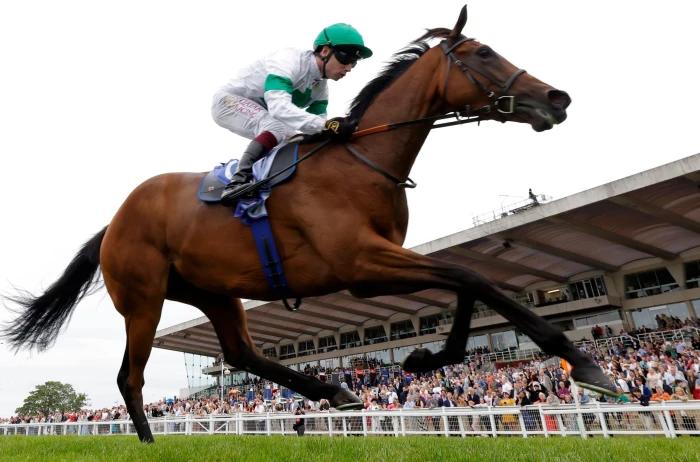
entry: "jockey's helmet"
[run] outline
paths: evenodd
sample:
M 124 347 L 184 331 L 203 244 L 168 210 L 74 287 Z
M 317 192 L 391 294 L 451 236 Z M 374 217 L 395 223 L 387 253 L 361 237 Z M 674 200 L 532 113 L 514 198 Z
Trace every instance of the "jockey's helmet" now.
M 351 49 L 355 49 L 359 58 L 368 58 L 372 56 L 372 51 L 364 45 L 363 39 L 361 35 L 355 28 L 348 24 L 342 23 L 336 23 L 325 28 L 319 33 L 314 42 L 314 51 L 323 46 L 328 46 L 332 48 Z

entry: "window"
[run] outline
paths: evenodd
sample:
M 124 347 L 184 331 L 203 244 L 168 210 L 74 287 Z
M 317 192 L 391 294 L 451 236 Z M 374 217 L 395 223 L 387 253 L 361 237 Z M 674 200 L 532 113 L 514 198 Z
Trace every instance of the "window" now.
M 566 286 L 561 286 L 559 287 L 553 287 L 549 289 L 541 291 L 539 296 L 540 304 L 537 306 L 544 306 L 567 302 L 571 299 L 569 292 L 569 288 Z
M 576 318 L 574 320 L 574 327 L 577 329 L 599 325 L 602 326 L 608 324 L 622 321 L 620 314 L 617 310 L 613 311 L 592 315 Z
M 337 358 L 331 358 L 323 360 L 320 361 L 320 365 L 321 367 L 327 369 L 325 370 L 330 370 L 341 367 L 340 366 L 340 358 L 336 357 Z
M 316 353 L 315 347 L 313 342 L 314 341 L 310 339 L 308 340 L 299 342 L 299 352 L 298 357 L 314 354 Z
M 429 350 L 433 353 L 437 353 L 443 349 L 444 349 L 446 341 L 442 340 L 443 341 L 438 341 L 423 343 L 421 348 L 425 348 Z
M 435 333 L 441 317 L 441 315 L 439 314 L 423 317 L 420 318 L 420 335 L 424 335 L 431 334 Z
M 531 308 L 535 306 L 533 293 L 531 292 L 527 292 L 523 293 L 515 294 L 514 298 L 517 302 L 526 307 Z
M 391 340 L 397 340 L 399 339 L 415 337 L 416 333 L 413 324 L 410 320 L 406 320 L 402 321 L 391 323 L 390 328 L 390 332 Z
M 407 346 L 395 348 L 393 350 L 393 354 L 394 362 L 399 364 L 403 362 L 406 358 L 417 346 L 413 345 L 411 346 Z
M 474 304 L 474 307 L 472 313 L 472 319 L 487 317 L 496 315 L 497 313 L 482 302 L 477 300 Z
M 518 347 L 516 335 L 514 331 L 510 330 L 491 334 L 491 339 L 494 351 L 502 351 L 511 349 L 515 349 Z
M 596 277 L 575 282 L 569 285 L 569 291 L 573 300 L 577 300 L 602 296 L 607 293 L 604 281 L 602 277 Z
M 361 346 L 362 344 L 357 331 L 353 331 L 340 334 L 340 349 L 352 348 Z
M 693 306 L 696 314 L 696 317 L 700 318 L 700 300 L 693 300 L 692 303 Z
M 323 352 L 330 352 L 338 349 L 335 337 L 334 335 L 319 338 L 319 346 L 318 351 L 322 353 Z
M 656 295 L 678 289 L 679 286 L 665 267 L 653 270 L 644 272 L 625 275 L 626 299 L 634 299 L 649 296 Z
M 300 372 L 310 375 L 314 375 L 319 371 L 313 368 L 318 368 L 319 362 L 317 361 L 311 361 L 309 362 L 303 362 L 292 366 Z
M 698 288 L 700 283 L 700 261 L 695 261 L 691 262 L 685 263 L 686 288 Z
M 489 347 L 488 338 L 487 333 L 482 335 L 470 336 L 467 343 L 466 350 L 468 354 L 487 351 Z
M 389 350 L 378 350 L 366 354 L 366 357 L 371 360 L 374 359 L 376 365 L 383 366 L 390 365 L 391 363 L 390 354 Z
M 188 388 L 193 388 L 211 386 L 215 384 L 215 379 L 211 376 L 202 372 L 206 368 L 212 367 L 215 362 L 215 358 L 207 356 L 199 355 L 188 353 L 184 353 L 184 358 L 186 369 L 188 384 Z
M 367 327 L 364 332 L 365 336 L 364 343 L 366 345 L 381 343 L 388 341 L 385 330 L 383 326 L 379 325 L 380 326 Z
M 264 356 L 268 358 L 275 358 L 278 356 L 274 347 L 269 347 L 271 348 L 265 348 L 262 350 L 263 356 Z
M 528 336 L 522 333 L 516 331 L 517 338 L 518 348 L 522 350 L 527 350 L 540 349 L 538 345 Z
M 636 328 L 646 327 L 652 329 L 657 329 L 663 326 L 665 317 L 675 317 L 683 321 L 689 318 L 690 316 L 686 303 L 673 303 L 675 304 L 664 305 L 648 308 L 632 312 L 633 320 Z
M 280 354 L 279 358 L 282 359 L 294 358 L 296 355 L 294 344 L 288 344 L 286 345 L 281 345 L 280 348 Z

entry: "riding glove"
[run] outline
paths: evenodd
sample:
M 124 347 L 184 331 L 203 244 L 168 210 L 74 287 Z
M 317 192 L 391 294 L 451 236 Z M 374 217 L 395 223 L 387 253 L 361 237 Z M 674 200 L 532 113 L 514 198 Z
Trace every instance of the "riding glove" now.
M 356 121 L 351 120 L 344 117 L 336 117 L 326 121 L 324 127 L 323 131 L 336 141 L 347 141 L 355 130 L 356 125 Z

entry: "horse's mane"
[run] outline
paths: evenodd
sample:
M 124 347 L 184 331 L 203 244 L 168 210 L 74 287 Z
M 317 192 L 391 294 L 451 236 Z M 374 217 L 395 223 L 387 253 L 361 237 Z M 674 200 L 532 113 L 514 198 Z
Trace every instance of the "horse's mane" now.
M 351 104 L 348 118 L 355 120 L 359 120 L 377 95 L 385 89 L 401 75 L 427 51 L 431 47 L 426 41 L 433 38 L 447 38 L 450 34 L 452 30 L 444 28 L 436 28 L 432 29 L 428 29 L 425 34 L 410 43 L 407 46 L 395 53 L 379 75 L 369 82 L 354 99 Z

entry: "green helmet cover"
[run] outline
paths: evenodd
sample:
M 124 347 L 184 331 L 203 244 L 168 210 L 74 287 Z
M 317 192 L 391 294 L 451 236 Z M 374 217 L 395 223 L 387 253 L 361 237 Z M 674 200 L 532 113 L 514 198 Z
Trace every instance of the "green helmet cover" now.
M 362 36 L 355 28 L 348 24 L 342 23 L 337 23 L 324 28 L 318 35 L 314 42 L 314 50 L 320 46 L 351 46 L 359 49 L 359 53 L 362 58 L 368 58 L 372 56 L 373 52 L 365 46 Z

